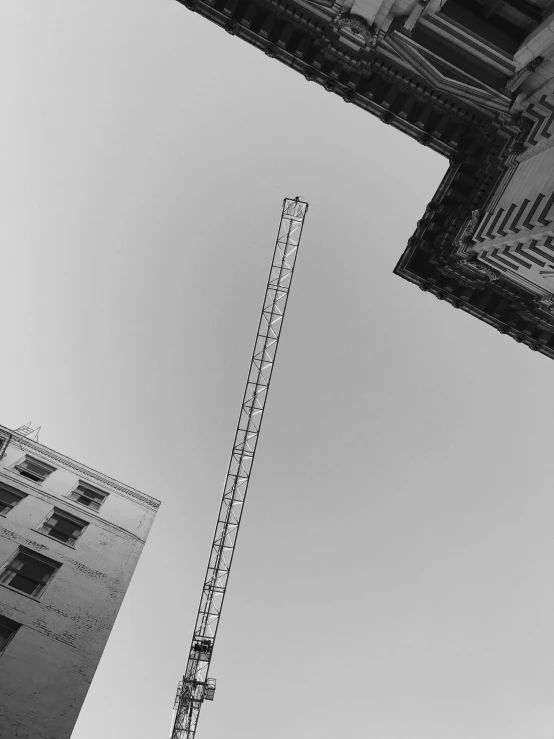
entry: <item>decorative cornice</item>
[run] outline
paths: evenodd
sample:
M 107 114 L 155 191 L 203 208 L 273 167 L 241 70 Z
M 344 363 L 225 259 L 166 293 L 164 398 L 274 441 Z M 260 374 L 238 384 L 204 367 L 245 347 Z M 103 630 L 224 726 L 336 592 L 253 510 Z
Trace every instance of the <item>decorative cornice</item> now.
M 462 267 L 465 267 L 469 271 L 473 271 L 487 278 L 488 282 L 495 283 L 498 281 L 500 275 L 492 268 L 475 259 L 475 260 L 469 258 L 465 260 L 460 260 L 462 263 Z
M 161 506 L 159 501 L 135 489 L 118 482 L 109 477 L 87 467 L 38 443 L 0 426 L 0 433 L 12 433 L 11 443 L 16 445 L 23 451 L 27 451 L 53 463 L 57 467 L 70 470 L 75 473 L 85 482 L 87 481 L 121 494 L 150 509 L 156 510 Z
M 60 496 L 50 492 L 42 487 L 38 487 L 30 481 L 5 469 L 0 469 L 0 485 L 43 500 L 56 507 L 62 502 L 65 509 L 70 509 L 77 518 L 81 518 L 102 528 L 115 531 L 126 538 L 143 543 L 144 544 L 146 540 L 135 534 L 123 527 L 88 509 L 84 510 L 81 506 L 74 503 L 71 498 L 64 496 L 60 501 Z
M 244 8 L 236 18 L 234 10 L 230 15 L 212 7 L 212 0 L 177 0 L 184 6 L 204 16 L 227 30 L 305 75 L 313 62 L 305 53 L 306 48 L 316 49 L 320 59 L 318 73 L 311 78 L 325 86 L 328 74 L 321 68 L 326 61 L 339 63 L 344 70 L 338 76 L 343 80 L 347 71 L 356 76 L 380 74 L 388 84 L 396 85 L 419 101 L 428 103 L 431 99 L 435 107 L 442 109 L 454 120 L 474 126 L 479 137 L 490 135 L 489 126 L 495 122 L 487 117 L 480 118 L 479 111 L 445 95 L 430 85 L 420 76 L 369 45 L 365 45 L 357 52 L 342 44 L 336 37 L 337 28 L 332 19 L 323 17 L 316 11 L 292 4 L 283 4 L 278 0 L 248 0 L 248 8 L 259 7 L 259 14 L 270 14 L 265 23 L 270 27 L 272 23 L 281 28 L 289 27 L 289 39 L 291 25 L 301 34 L 304 51 L 299 58 L 297 42 L 294 51 L 289 51 L 286 43 L 277 43 L 277 37 L 269 33 L 263 36 L 251 28 L 251 23 L 245 24 Z M 364 30 L 367 39 L 373 31 L 368 21 L 360 16 L 350 14 L 339 18 L 341 23 Z M 379 116 L 378 106 L 361 94 L 352 99 L 346 99 Z M 452 151 L 452 147 L 432 137 L 428 142 L 437 152 L 447 155 Z M 346 79 L 343 83 L 327 86 L 329 90 L 343 96 L 349 91 Z M 402 130 L 416 138 L 420 136 L 407 121 L 398 121 Z M 241 5 L 234 5 L 236 11 Z
M 475 211 L 485 212 L 499 190 L 508 180 L 519 150 L 526 146 L 530 124 L 526 115 L 514 117 L 510 96 L 486 86 L 482 89 L 447 79 L 427 61 L 423 75 L 416 46 L 397 27 L 377 44 L 373 43 L 376 35 L 368 21 L 347 13 L 336 18 L 329 9 L 296 4 L 291 0 L 247 0 L 245 4 L 231 0 L 179 0 L 224 28 L 232 21 L 237 24 L 237 35 L 332 92 L 407 133 L 413 138 L 450 158 L 451 166 L 394 270 L 397 274 L 497 328 L 508 327 L 509 334 L 554 359 L 554 328 L 549 306 L 540 304 L 524 287 L 509 282 L 502 274 L 465 259 L 466 246 L 459 243 L 459 234 Z M 356 33 L 363 42 L 357 50 L 340 40 L 341 30 L 346 34 Z M 508 77 L 514 64 L 493 54 L 496 68 L 504 64 Z M 414 65 L 400 55 L 400 43 L 405 57 L 409 53 Z

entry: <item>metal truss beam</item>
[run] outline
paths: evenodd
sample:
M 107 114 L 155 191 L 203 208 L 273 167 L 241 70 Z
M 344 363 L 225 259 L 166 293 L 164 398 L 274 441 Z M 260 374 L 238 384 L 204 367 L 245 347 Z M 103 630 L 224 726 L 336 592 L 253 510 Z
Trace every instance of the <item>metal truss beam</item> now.
M 201 706 L 204 700 L 214 700 L 215 682 L 208 675 L 251 473 L 280 336 L 308 204 L 298 198 L 285 198 L 262 310 L 221 502 L 185 673 L 178 687 L 174 708 L 171 739 L 194 739 L 198 723 Z

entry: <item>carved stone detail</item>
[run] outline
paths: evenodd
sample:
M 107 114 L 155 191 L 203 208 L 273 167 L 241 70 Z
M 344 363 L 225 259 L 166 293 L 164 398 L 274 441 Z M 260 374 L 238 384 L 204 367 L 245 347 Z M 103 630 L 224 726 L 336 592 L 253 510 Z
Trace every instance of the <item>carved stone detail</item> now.
M 522 153 L 525 149 L 524 143 L 534 125 L 534 121 L 530 117 L 518 114 L 512 118 L 511 124 L 515 126 L 518 131 L 511 144 L 511 151 L 516 154 Z
M 499 275 L 496 271 L 489 267 L 477 261 L 472 263 L 471 267 L 482 274 L 487 277 L 490 282 L 495 283 L 499 279 Z
M 366 46 L 373 46 L 376 41 L 376 36 L 375 31 L 371 24 L 363 17 L 355 14 L 340 14 L 335 22 L 335 26 L 339 29 L 345 29 L 357 36 L 361 36 Z
M 28 438 L 13 433 L 11 443 L 15 444 L 24 451 L 33 453 L 57 466 L 74 471 L 82 480 L 109 490 L 116 490 L 150 508 L 157 509 L 160 505 L 159 501 L 143 494 L 141 492 L 117 482 L 106 476 L 99 473 L 55 452 Z
M 455 242 L 455 246 L 460 247 L 467 247 L 472 245 L 472 237 L 476 229 L 481 217 L 481 211 L 477 209 L 471 211 L 470 217 L 462 228 Z

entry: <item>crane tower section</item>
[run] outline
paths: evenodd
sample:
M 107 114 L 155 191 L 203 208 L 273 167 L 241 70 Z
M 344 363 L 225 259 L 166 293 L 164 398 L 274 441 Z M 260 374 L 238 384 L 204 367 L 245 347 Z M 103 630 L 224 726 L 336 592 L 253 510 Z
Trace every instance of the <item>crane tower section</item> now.
M 171 739 L 194 739 L 203 701 L 214 699 L 215 683 L 208 675 L 244 506 L 280 336 L 308 204 L 297 197 L 285 199 L 262 310 L 221 502 L 185 673 L 177 689 L 171 735 Z

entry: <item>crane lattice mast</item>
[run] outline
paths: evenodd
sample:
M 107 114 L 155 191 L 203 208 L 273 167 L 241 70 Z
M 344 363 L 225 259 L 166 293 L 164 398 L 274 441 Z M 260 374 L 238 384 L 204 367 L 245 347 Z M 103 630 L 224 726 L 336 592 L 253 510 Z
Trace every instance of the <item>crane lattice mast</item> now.
M 185 673 L 178 687 L 175 702 L 171 739 L 194 739 L 203 701 L 214 699 L 215 683 L 208 675 L 249 482 L 285 312 L 308 204 L 297 197 L 284 199 L 280 224 L 258 329 L 224 488 Z

